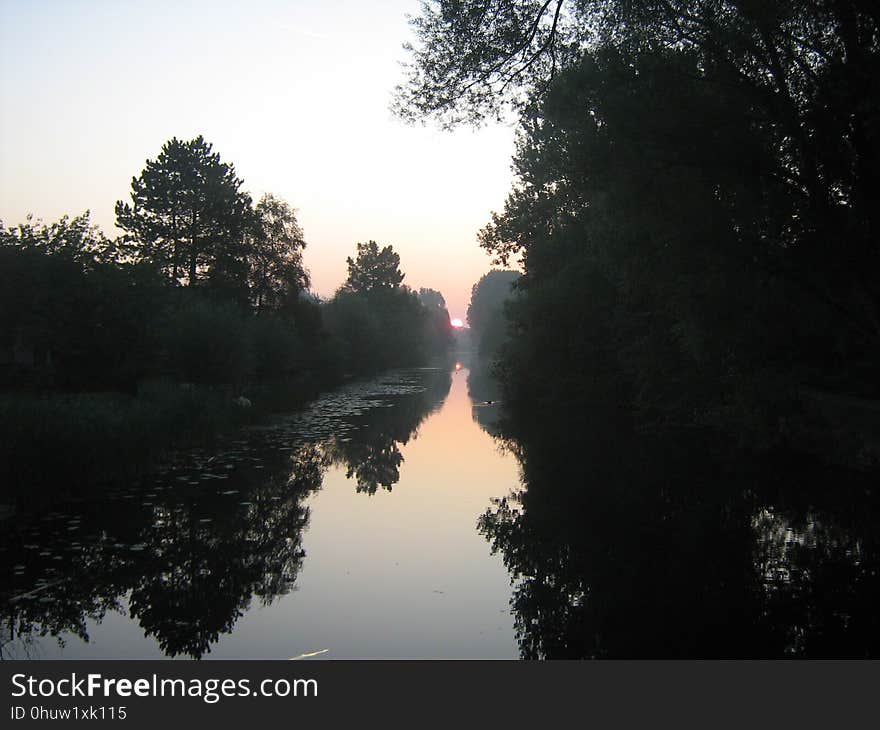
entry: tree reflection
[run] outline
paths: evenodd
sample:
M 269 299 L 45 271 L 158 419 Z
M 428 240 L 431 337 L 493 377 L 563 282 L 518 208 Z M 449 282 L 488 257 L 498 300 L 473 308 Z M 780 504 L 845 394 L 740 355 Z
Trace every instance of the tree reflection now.
M 497 381 L 491 374 L 491 361 L 482 358 L 469 365 L 467 380 L 468 395 L 472 402 L 472 417 L 488 434 L 495 436 L 499 435 L 498 423 L 501 412 L 501 391 Z
M 880 620 L 876 608 L 880 592 L 880 572 L 878 562 L 877 527 L 880 511 L 869 487 L 862 490 L 863 480 L 845 482 L 828 474 L 822 483 L 789 484 L 789 489 L 775 489 L 765 504 L 754 512 L 751 520 L 754 535 L 753 562 L 761 581 L 766 620 L 780 626 L 780 653 L 787 656 L 811 656 L 867 658 L 880 654 Z
M 522 658 L 655 657 L 677 658 L 756 657 L 875 657 L 880 647 L 876 603 L 880 593 L 880 566 L 875 535 L 879 516 L 871 482 L 866 477 L 781 457 L 761 458 L 729 453 L 687 434 L 634 435 L 621 415 L 593 412 L 592 424 L 581 415 L 561 415 L 553 425 L 505 421 L 506 433 L 518 433 L 504 442 L 521 460 L 524 488 L 495 502 L 479 520 L 478 528 L 504 560 L 515 588 L 511 600 Z
M 150 548 L 140 579 L 133 588 L 130 600 L 131 615 L 139 620 L 147 636 L 155 636 L 163 652 L 171 657 L 181 654 L 198 657 L 209 651 L 221 634 L 228 633 L 256 596 L 264 605 L 288 591 L 295 581 L 304 557 L 301 543 L 302 533 L 308 522 L 309 510 L 302 502 L 304 496 L 320 487 L 323 474 L 323 461 L 317 449 L 313 446 L 298 450 L 292 457 L 291 473 L 270 475 L 248 490 L 248 501 L 234 511 L 227 510 L 220 504 L 206 506 L 203 501 L 194 499 L 160 515 L 144 538 Z
M 356 479 L 356 491 L 374 496 L 380 488 L 390 491 L 400 478 L 400 468 L 404 460 L 400 447 L 416 437 L 418 429 L 422 422 L 442 405 L 451 387 L 451 372 L 444 368 L 426 373 L 423 386 L 414 392 L 397 395 L 394 399 L 394 407 L 371 408 L 357 420 L 354 436 L 335 437 L 328 445 L 328 454 L 333 463 L 345 466 L 347 479 Z
M 146 636 L 154 637 L 165 655 L 201 658 L 222 635 L 229 632 L 255 596 L 265 605 L 291 589 L 304 559 L 301 539 L 310 515 L 303 499 L 320 486 L 327 462 L 316 444 L 294 450 L 284 468 L 243 474 L 234 491 L 182 496 L 174 491 L 152 503 L 118 505 L 114 515 L 92 515 L 100 530 L 98 538 L 64 554 L 61 543 L 51 547 L 64 562 L 63 570 L 42 569 L 44 578 L 28 591 L 5 597 L 6 655 L 27 654 L 33 637 L 73 635 L 87 641 L 86 620 L 101 621 L 109 610 L 121 610 L 126 595 L 131 617 L 138 620 Z

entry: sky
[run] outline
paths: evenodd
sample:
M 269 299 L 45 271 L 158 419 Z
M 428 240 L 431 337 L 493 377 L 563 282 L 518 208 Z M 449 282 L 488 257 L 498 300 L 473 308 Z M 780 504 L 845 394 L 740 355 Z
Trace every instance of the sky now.
M 464 319 L 472 285 L 492 267 L 490 257 L 477 245 L 476 234 L 503 205 L 512 181 L 513 128 L 503 125 L 443 132 L 434 125 L 408 126 L 389 112 L 392 90 L 402 79 L 403 43 L 414 38 L 405 15 L 419 13 L 419 0 L 252 0 L 245 2 L 78 0 L 0 0 L 0 221 L 11 227 L 31 213 L 47 222 L 90 209 L 93 223 L 116 236 L 114 204 L 129 197 L 131 180 L 172 136 L 187 140 L 201 134 L 235 170 L 254 199 L 269 191 L 295 208 L 307 242 L 305 258 L 317 294 L 329 297 L 346 278 L 346 257 L 355 254 L 356 243 L 373 239 L 398 251 L 408 286 L 437 288 L 445 295 L 451 316 Z

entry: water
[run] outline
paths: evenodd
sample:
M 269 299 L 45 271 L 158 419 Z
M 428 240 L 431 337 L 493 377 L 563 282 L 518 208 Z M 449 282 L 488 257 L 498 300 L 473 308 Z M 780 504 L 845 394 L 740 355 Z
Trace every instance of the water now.
M 142 484 L 114 491 L 107 500 L 74 504 L 18 526 L 18 537 L 5 546 L 4 562 L 13 573 L 4 582 L 3 656 L 42 658 L 288 658 L 311 654 L 329 658 L 507 658 L 518 656 L 509 604 L 511 582 L 502 562 L 476 530 L 476 522 L 495 496 L 510 491 L 518 481 L 517 463 L 474 421 L 465 370 L 426 370 L 399 371 L 330 392 L 305 410 L 243 432 L 218 452 L 188 454 L 180 463 Z
M 79 502 L 8 525 L 0 555 L 0 654 L 7 658 L 294 658 L 876 657 L 880 652 L 880 530 L 875 479 L 789 455 L 747 455 L 694 433 L 654 434 L 636 431 L 621 414 L 560 404 L 552 418 L 502 413 L 495 385 L 485 372 L 460 368 L 399 371 L 350 384 L 318 399 L 310 407 L 246 430 L 212 452 L 185 453 L 174 465 L 94 501 Z
M 880 655 L 880 544 L 880 520 L 876 476 L 825 466 L 800 454 L 749 454 L 710 434 L 684 431 L 660 433 L 634 428 L 626 416 L 595 407 L 579 411 L 562 405 L 555 419 L 518 418 L 516 452 L 523 469 L 522 488 L 496 501 L 479 522 L 479 530 L 503 558 L 515 581 L 511 601 L 522 658 L 865 658 Z

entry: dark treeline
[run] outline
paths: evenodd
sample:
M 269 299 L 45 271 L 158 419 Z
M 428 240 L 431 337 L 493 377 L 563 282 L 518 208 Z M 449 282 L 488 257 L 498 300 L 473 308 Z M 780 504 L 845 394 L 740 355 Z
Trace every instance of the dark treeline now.
M 336 356 L 348 372 L 376 372 L 385 368 L 424 364 L 429 356 L 444 352 L 452 344 L 452 330 L 444 298 L 438 291 L 423 288 L 418 293 L 400 284 L 404 276 L 399 269 L 400 258 L 390 245 L 380 249 L 376 242 L 358 243 L 356 259 L 347 258 L 349 274 L 346 283 L 324 307 L 324 321 L 336 344 Z
M 627 404 L 642 425 L 719 428 L 747 445 L 805 444 L 862 467 L 877 461 L 876 443 L 844 443 L 848 434 L 816 435 L 811 415 L 834 412 L 852 424 L 877 395 L 880 360 L 880 305 L 877 202 L 880 198 L 880 16 L 874 3 L 857 0 L 793 0 L 788 2 L 560 0 L 548 3 L 467 1 L 427 4 L 414 26 L 418 37 L 408 83 L 400 89 L 399 108 L 408 116 L 434 115 L 447 124 L 499 115 L 509 101 L 521 120 L 515 169 L 519 178 L 504 208 L 481 233 L 481 244 L 502 263 L 520 258 L 524 274 L 509 310 L 510 336 L 502 367 L 509 402 L 552 414 L 560 405 Z
M 293 406 L 345 377 L 376 372 L 389 367 L 422 364 L 445 351 L 453 339 L 443 296 L 427 288 L 417 294 L 404 284 L 398 253 L 373 241 L 358 245 L 356 258 L 348 258 L 348 280 L 328 302 L 309 293 L 310 278 L 301 258 L 306 243 L 292 207 L 269 193 L 255 203 L 242 188 L 242 181 L 201 136 L 189 142 L 172 139 L 131 183 L 131 202 L 116 203 L 117 225 L 126 233 L 112 240 L 90 223 L 88 213 L 47 225 L 30 219 L 15 227 L 0 226 L 0 354 L 1 481 L 7 484 L 51 484 L 64 474 L 78 473 L 83 484 L 116 476 L 123 467 L 136 473 L 163 451 L 208 436 L 242 420 L 244 413 Z M 112 453 L 125 453 L 125 464 L 116 463 Z
M 493 270 L 486 274 L 472 287 L 471 298 L 467 312 L 467 321 L 471 331 L 474 348 L 480 356 L 490 358 L 496 355 L 507 337 L 507 323 L 505 310 L 506 302 L 515 295 L 513 287 L 520 275 L 517 271 Z

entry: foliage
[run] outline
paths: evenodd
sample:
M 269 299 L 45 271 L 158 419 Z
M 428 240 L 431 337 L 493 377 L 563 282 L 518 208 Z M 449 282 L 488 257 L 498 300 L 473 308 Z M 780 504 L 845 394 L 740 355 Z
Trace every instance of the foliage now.
M 880 287 L 869 273 L 879 265 L 877 214 L 880 124 L 877 70 L 880 66 L 880 16 L 872 3 L 795 0 L 785 3 L 598 1 L 479 3 L 429 3 L 415 25 L 422 45 L 413 51 L 414 71 L 402 99 L 404 113 L 474 120 L 495 112 L 513 98 L 521 123 L 515 164 L 518 180 L 503 210 L 481 234 L 482 245 L 502 263 L 521 255 L 524 268 L 521 299 L 511 310 L 514 338 L 503 368 L 511 391 L 549 405 L 557 398 L 619 397 L 637 406 L 646 421 L 723 425 L 756 442 L 774 441 L 805 384 L 875 395 L 877 382 L 870 375 L 880 360 Z M 541 382 L 539 364 L 555 373 Z
M 302 252 L 306 245 L 302 230 L 297 221 L 294 210 L 284 201 L 270 194 L 265 194 L 254 208 L 255 218 L 253 230 L 247 241 L 249 268 L 249 288 L 252 305 L 258 311 L 266 309 L 279 309 L 298 297 L 308 289 L 310 281 L 302 259 Z
M 9 352 L 20 349 L 30 368 L 9 363 L 2 373 L 5 384 L 26 383 L 78 388 L 110 385 L 128 390 L 151 366 L 158 322 L 161 318 L 161 283 L 147 267 L 118 262 L 115 245 L 89 223 L 88 213 L 72 219 L 64 218 L 50 226 L 30 220 L 11 230 L 0 225 L 0 347 Z
M 419 300 L 426 308 L 444 310 L 446 309 L 446 302 L 441 292 L 430 288 L 421 287 L 418 292 Z
M 432 321 L 416 295 L 405 286 L 382 291 L 376 290 L 369 294 L 340 290 L 326 305 L 324 318 L 328 332 L 336 340 L 345 372 L 350 373 L 362 372 L 369 373 L 392 367 L 422 365 L 429 356 L 428 339 L 432 326 Z
M 504 270 L 492 270 L 483 276 L 478 282 L 473 285 L 467 313 L 467 318 L 478 351 L 481 355 L 490 356 L 494 355 L 505 341 L 507 333 L 507 322 L 504 316 L 504 304 L 514 296 L 514 285 L 520 277 L 519 272 Z
M 410 20 L 419 45 L 406 44 L 413 59 L 406 69 L 407 80 L 396 89 L 394 110 L 406 119 L 412 120 L 431 115 L 447 126 L 463 121 L 479 123 L 487 119 L 500 119 L 505 103 L 523 104 L 531 89 L 541 86 L 574 51 L 580 30 L 563 11 L 565 0 L 463 0 L 456 2 L 435 1 L 422 3 L 422 14 Z
M 0 220 L 0 245 L 19 250 L 37 250 L 49 256 L 61 256 L 87 266 L 96 263 L 117 262 L 120 255 L 117 242 L 106 237 L 97 226 L 91 224 L 89 210 L 82 214 L 73 218 L 64 215 L 59 221 L 47 225 L 29 215 L 23 224 L 7 229 Z
M 342 364 L 344 373 L 352 373 L 362 370 L 368 373 L 382 368 L 380 357 L 387 357 L 387 352 L 382 352 L 378 346 L 381 329 L 377 314 L 371 310 L 363 297 L 352 292 L 341 290 L 323 307 L 323 320 L 328 332 L 333 339 L 338 359 Z
M 251 371 L 258 382 L 276 379 L 282 379 L 303 368 L 304 349 L 302 341 L 291 324 L 280 317 L 270 314 L 262 314 L 250 319 L 247 328 L 247 341 L 251 354 Z
M 357 244 L 357 259 L 348 258 L 349 279 L 324 308 L 324 319 L 328 331 L 335 342 L 345 372 L 376 372 L 383 369 L 424 364 L 429 358 L 443 354 L 452 344 L 451 326 L 442 293 L 423 288 L 421 295 L 400 284 L 405 275 L 399 270 L 400 258 L 390 245 L 380 249 L 375 241 Z
M 249 352 L 246 343 L 246 323 L 245 316 L 238 306 L 231 302 L 195 299 L 176 310 L 164 333 L 168 364 L 176 378 L 185 382 L 208 384 L 241 383 L 249 367 Z
M 399 270 L 400 258 L 390 245 L 384 247 L 380 250 L 376 242 L 371 240 L 366 243 L 357 243 L 357 255 L 355 259 L 347 257 L 348 277 L 343 288 L 355 293 L 368 293 L 385 289 L 394 290 L 403 282 L 404 274 Z
M 251 218 L 251 198 L 240 190 L 243 181 L 236 177 L 234 167 L 223 162 L 201 135 L 187 142 L 173 138 L 164 144 L 156 160 L 148 160 L 140 176 L 132 179 L 131 205 L 119 200 L 116 205 L 117 226 L 127 232 L 131 253 L 136 259 L 150 263 L 164 273 L 172 283 L 193 286 L 203 283 L 241 295 L 246 286 L 247 267 L 243 238 Z
M 427 312 L 428 318 L 426 340 L 426 347 L 429 353 L 436 354 L 447 351 L 452 345 L 454 340 L 453 330 L 444 297 L 439 291 L 424 287 L 419 289 L 418 297 L 420 302 Z

